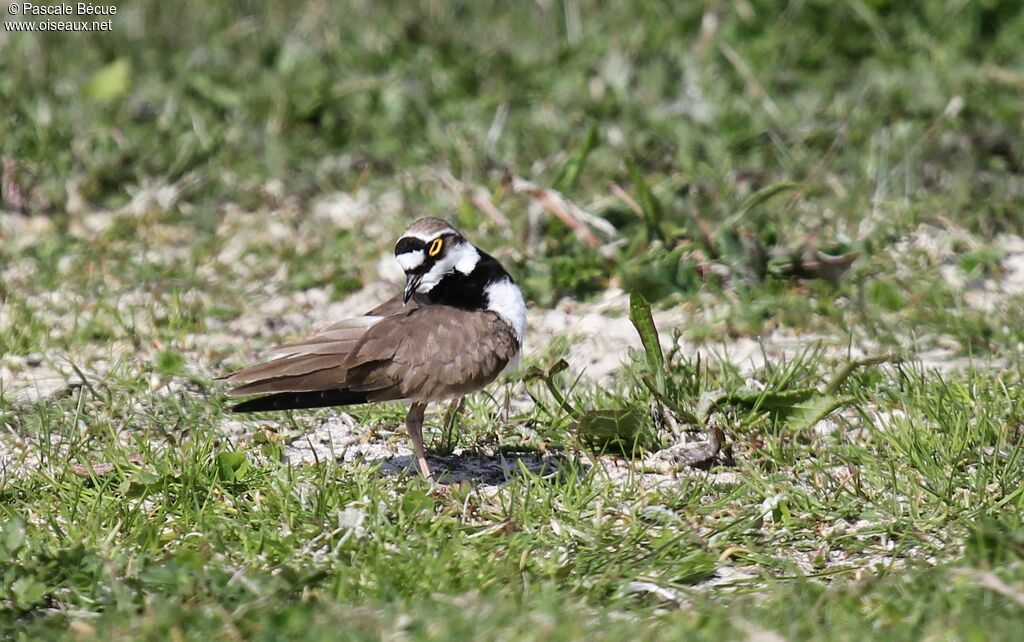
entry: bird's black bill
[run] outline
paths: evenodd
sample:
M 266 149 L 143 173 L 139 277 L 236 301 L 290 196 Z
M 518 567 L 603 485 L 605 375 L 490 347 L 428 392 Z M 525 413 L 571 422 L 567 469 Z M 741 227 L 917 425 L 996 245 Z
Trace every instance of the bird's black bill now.
M 415 294 L 417 288 L 423 276 L 422 274 L 407 274 L 407 280 L 403 294 L 403 304 L 408 303 L 409 299 Z

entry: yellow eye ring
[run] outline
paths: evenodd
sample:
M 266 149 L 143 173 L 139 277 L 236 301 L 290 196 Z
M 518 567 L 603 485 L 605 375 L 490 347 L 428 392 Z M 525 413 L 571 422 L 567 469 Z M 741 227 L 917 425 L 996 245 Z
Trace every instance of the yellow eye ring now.
M 431 244 L 428 250 L 428 256 L 432 257 L 436 256 L 441 250 L 443 246 L 443 238 L 436 238 Z

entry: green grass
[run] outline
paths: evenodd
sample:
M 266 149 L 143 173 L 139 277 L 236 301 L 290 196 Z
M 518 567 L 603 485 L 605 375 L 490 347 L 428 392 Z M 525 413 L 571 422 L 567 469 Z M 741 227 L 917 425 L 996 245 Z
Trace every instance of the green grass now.
M 120 636 L 177 629 L 191 636 L 227 630 L 272 637 L 309 624 L 329 638 L 343 624 L 353 637 L 378 635 L 400 626 L 425 637 L 458 636 L 468 630 L 517 631 L 526 636 L 574 637 L 578 626 L 609 637 L 629 623 L 655 637 L 687 632 L 709 637 L 754 626 L 794 636 L 883 634 L 901 637 L 986 633 L 1010 637 L 1021 608 L 959 569 L 997 573 L 1011 583 L 1020 582 L 1024 537 L 1018 516 L 1024 501 L 1019 432 L 1024 406 L 1008 386 L 1013 377 L 974 373 L 953 380 L 887 367 L 846 384 L 873 409 L 846 415 L 833 434 L 791 433 L 785 422 L 758 411 L 737 414 L 729 429 L 737 450 L 735 476 L 688 474 L 660 488 L 635 472 L 616 482 L 586 454 L 571 455 L 555 477 L 521 473 L 509 484 L 485 493 L 465 484 L 435 495 L 416 477 L 380 477 L 376 467 L 323 464 L 298 469 L 274 460 L 273 442 L 224 443 L 216 434 L 219 409 L 201 394 L 150 397 L 136 410 L 117 403 L 126 380 L 96 398 L 87 391 L 20 416 L 21 430 L 46 445 L 32 474 L 4 479 L 3 576 L 10 630 L 56 633 L 72 622 Z M 700 584 L 724 569 L 743 573 L 728 589 Z M 806 364 L 808 378 L 823 374 L 819 362 Z M 192 432 L 189 438 L 174 437 L 171 422 Z M 896 409 L 906 413 L 885 421 L 881 416 Z M 516 426 L 537 419 L 513 416 Z M 793 613 L 791 599 L 807 606 Z
M 0 276 L 0 458 L 0 512 L 0 634 L 12 638 L 326 638 L 723 639 L 770 631 L 791 639 L 1015 639 L 1024 601 L 1024 469 L 1021 465 L 1023 295 L 999 292 L 1010 240 L 1024 232 L 1024 133 L 1019 115 L 1024 17 L 1018 2 L 863 2 L 597 3 L 568 0 L 511 7 L 497 3 L 317 3 L 271 8 L 255 3 L 121 3 L 110 34 L 0 34 Z M 282 453 L 328 411 L 260 418 L 231 433 L 217 376 L 320 320 L 325 306 L 382 279 L 377 262 L 409 220 L 424 215 L 447 216 L 511 268 L 538 310 L 567 297 L 596 300 L 609 286 L 638 290 L 660 310 L 682 310 L 685 322 L 658 331 L 682 339 L 684 349 L 637 355 L 606 385 L 555 371 L 572 338 L 536 346 L 517 376 L 471 398 L 456 439 L 479 454 L 546 451 L 554 468 L 519 472 L 499 486 L 464 483 L 433 491 L 421 480 L 360 462 L 290 466 Z M 668 407 L 686 428 L 720 427 L 733 453 L 702 470 L 651 473 L 646 451 L 673 441 L 646 421 L 652 407 Z M 615 228 L 603 251 L 588 246 L 552 215 L 530 222 L 534 199 L 510 189 L 513 174 L 558 191 Z M 402 407 L 376 406 L 352 410 L 367 442 L 401 441 Z M 29 401 L 18 387 L 43 371 L 77 369 L 85 384 Z M 445 172 L 488 197 L 512 222 L 505 230 L 440 179 Z M 752 370 L 720 356 L 748 338 L 766 342 L 766 363 Z M 832 391 L 824 388 L 848 361 L 844 345 L 893 359 L 856 370 Z M 815 250 L 858 257 L 839 277 L 800 263 Z M 623 416 L 632 441 L 593 439 L 596 417 Z M 796 354 L 771 351 L 776 337 L 805 337 Z M 429 436 L 439 451 L 451 447 L 432 420 Z M 993 305 L 973 302 L 988 278 Z M 823 422 L 810 421 L 835 402 L 841 407 Z

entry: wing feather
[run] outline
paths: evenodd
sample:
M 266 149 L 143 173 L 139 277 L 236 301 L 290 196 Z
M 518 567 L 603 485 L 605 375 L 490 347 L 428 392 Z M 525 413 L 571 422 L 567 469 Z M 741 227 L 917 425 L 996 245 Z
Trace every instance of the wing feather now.
M 296 375 L 260 379 L 234 388 L 227 393 L 229 397 L 235 397 L 256 394 L 262 394 L 282 392 L 305 392 L 334 389 L 346 388 L 344 378 L 345 372 L 343 368 L 336 366 L 302 374 Z
M 269 351 L 270 360 L 243 369 L 222 378 L 238 386 L 228 392 L 229 397 L 274 392 L 300 392 L 321 389 L 312 387 L 318 385 L 324 388 L 337 388 L 344 385 L 344 362 L 369 329 L 389 315 L 407 313 L 419 307 L 414 301 L 405 306 L 399 294 L 364 315 L 350 318 L 332 324 L 316 335 L 302 340 L 277 346 Z
M 346 383 L 352 390 L 387 391 L 395 397 L 428 400 L 459 396 L 480 388 L 494 379 L 519 350 L 513 329 L 492 311 L 471 311 L 439 306 L 426 306 L 405 314 L 388 317 L 372 327 L 346 361 Z
M 228 393 L 231 397 L 258 394 L 276 395 L 274 403 L 241 405 L 269 409 L 285 403 L 293 404 L 312 403 L 306 396 L 282 397 L 286 393 L 311 393 L 319 391 L 347 391 L 351 396 L 333 397 L 383 401 L 400 399 L 435 400 L 460 396 L 481 388 L 494 379 L 520 350 L 513 328 L 491 311 L 472 311 L 443 306 L 402 306 L 399 297 L 379 306 L 366 315 L 336 323 L 313 337 L 274 349 L 276 358 L 229 375 L 226 379 L 237 386 Z

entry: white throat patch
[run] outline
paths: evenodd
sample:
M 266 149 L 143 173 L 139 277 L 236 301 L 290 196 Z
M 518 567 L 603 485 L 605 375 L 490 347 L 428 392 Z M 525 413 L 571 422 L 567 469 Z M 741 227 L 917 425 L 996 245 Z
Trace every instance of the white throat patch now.
M 453 249 L 450 254 L 457 254 L 458 256 L 454 266 L 455 270 L 464 275 L 469 275 L 475 268 L 480 259 L 480 255 L 476 248 L 468 243 L 464 243 Z
M 451 247 L 441 260 L 434 264 L 431 268 L 423 277 L 417 289 L 421 293 L 427 293 L 434 287 L 447 275 L 456 270 L 463 274 L 467 275 L 473 271 L 480 258 L 479 253 L 473 245 L 467 242 L 463 242 Z
M 487 309 L 496 313 L 512 327 L 516 334 L 520 349 L 522 349 L 525 336 L 527 317 L 527 311 L 524 299 L 518 286 L 508 277 L 487 286 L 485 292 L 487 299 Z

